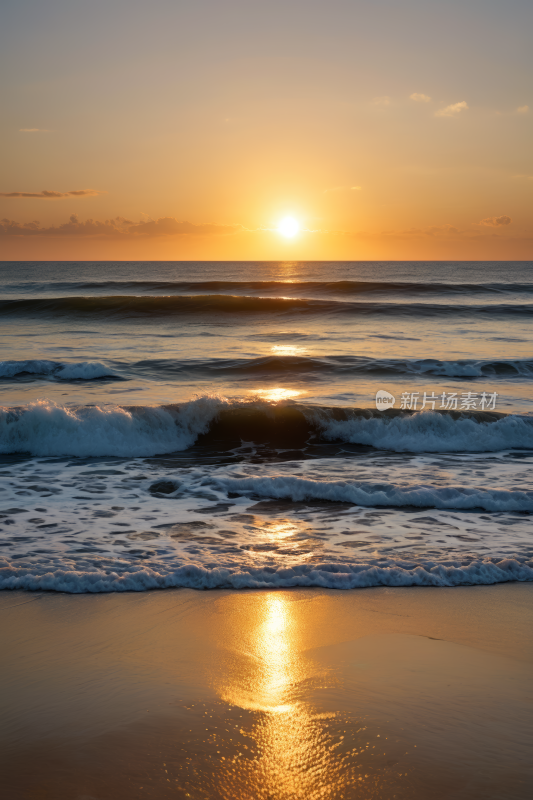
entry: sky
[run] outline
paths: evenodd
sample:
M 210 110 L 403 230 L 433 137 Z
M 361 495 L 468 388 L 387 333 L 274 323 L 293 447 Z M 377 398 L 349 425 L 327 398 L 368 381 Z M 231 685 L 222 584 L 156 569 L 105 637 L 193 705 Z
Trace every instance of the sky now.
M 531 0 L 268 0 L 90 0 L 4 0 L 0 14 L 1 143 L 3 167 L 0 178 L 0 260 L 169 259 L 533 259 L 533 64 Z M 279 226 L 288 217 L 293 227 Z

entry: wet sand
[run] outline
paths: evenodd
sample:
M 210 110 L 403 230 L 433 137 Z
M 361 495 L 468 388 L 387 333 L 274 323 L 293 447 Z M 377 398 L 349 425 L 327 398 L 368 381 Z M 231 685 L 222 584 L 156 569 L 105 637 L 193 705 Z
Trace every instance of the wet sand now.
M 3 796 L 19 800 L 135 800 L 142 798 L 213 798 L 226 800 L 365 799 L 431 800 L 478 798 L 525 799 L 533 795 L 532 745 L 533 677 L 533 584 L 507 584 L 487 587 L 370 589 L 341 592 L 322 590 L 211 592 L 172 590 L 134 594 L 81 595 L 11 592 L 0 593 L 0 698 L 2 707 L 0 780 Z

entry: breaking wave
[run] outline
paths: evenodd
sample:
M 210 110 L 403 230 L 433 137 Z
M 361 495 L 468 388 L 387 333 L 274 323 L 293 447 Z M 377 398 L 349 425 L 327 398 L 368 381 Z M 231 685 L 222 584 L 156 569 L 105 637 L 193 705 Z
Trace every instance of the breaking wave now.
M 23 361 L 6 361 L 0 362 L 0 378 L 10 378 L 27 375 L 49 376 L 61 380 L 70 381 L 109 378 L 121 379 L 121 376 L 112 369 L 99 362 L 88 362 L 70 363 L 42 360 L 25 360 Z
M 79 457 L 104 456 L 148 456 L 184 450 L 193 445 L 199 435 L 207 431 L 223 402 L 219 400 L 206 397 L 183 405 L 180 409 L 169 407 L 146 407 L 128 408 L 106 405 L 98 406 L 64 407 L 49 401 L 39 401 L 22 408 L 10 409 L 0 409 L 0 453 L 29 453 L 35 456 L 75 456 Z
M 335 441 L 399 452 L 490 452 L 515 448 L 533 448 L 533 417 L 482 412 L 410 412 L 394 411 L 380 412 L 369 409 L 327 408 L 292 404 L 272 406 L 265 403 L 233 403 L 215 396 L 204 396 L 179 406 L 149 406 L 125 407 L 113 405 L 61 406 L 49 401 L 39 401 L 23 407 L 0 409 L 0 453 L 29 453 L 36 456 L 149 456 L 185 450 L 201 439 L 202 443 L 236 447 L 243 441 L 269 444 L 279 447 L 302 447 L 310 440 L 317 442 Z
M 400 452 L 488 452 L 516 448 L 533 448 L 533 417 L 508 415 L 492 421 L 486 421 L 475 415 L 458 417 L 431 411 L 406 415 L 374 416 L 367 418 L 359 416 L 344 420 L 329 420 L 323 417 L 323 435 L 325 439 L 372 446 L 379 449 Z
M 424 508 L 467 510 L 480 509 L 492 512 L 533 512 L 533 491 L 516 491 L 459 487 L 440 487 L 432 485 L 403 485 L 384 483 L 309 480 L 292 476 L 264 477 L 256 478 L 240 478 L 206 479 L 204 483 L 212 485 L 230 494 L 290 500 L 296 502 L 319 500 L 352 504 L 368 507 L 403 507 L 408 506 Z

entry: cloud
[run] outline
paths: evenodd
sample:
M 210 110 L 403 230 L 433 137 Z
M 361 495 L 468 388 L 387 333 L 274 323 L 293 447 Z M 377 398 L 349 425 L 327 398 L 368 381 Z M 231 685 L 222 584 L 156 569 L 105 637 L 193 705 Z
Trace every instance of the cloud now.
M 83 196 L 96 196 L 102 194 L 108 194 L 104 191 L 94 190 L 87 189 L 89 190 L 73 190 L 66 193 L 67 196 L 72 196 L 76 197 Z
M 181 222 L 171 217 L 166 217 L 155 220 L 142 221 L 137 223 L 122 217 L 117 217 L 101 221 L 91 219 L 81 222 L 76 214 L 72 214 L 67 222 L 58 226 L 42 227 L 38 221 L 22 223 L 6 219 L 0 220 L 0 236 L 98 236 L 128 238 L 151 237 L 175 235 L 224 235 L 236 233 L 245 230 L 242 225 L 218 225 L 207 223 L 194 224 L 187 222 Z
M 435 112 L 435 116 L 444 117 L 453 117 L 457 115 L 464 109 L 468 109 L 467 101 L 462 101 L 457 103 L 449 105 Z
M 407 230 L 387 232 L 383 232 L 383 235 L 390 235 L 408 238 L 443 237 L 453 237 L 462 235 L 463 231 L 450 224 L 443 224 L 445 225 L 431 226 L 424 228 L 412 228 Z
M 450 224 L 444 224 L 419 228 L 413 227 L 408 229 L 404 229 L 373 231 L 357 231 L 357 232 L 345 230 L 333 231 L 329 231 L 329 233 L 334 233 L 340 236 L 356 237 L 361 239 L 378 240 L 396 239 L 400 240 L 423 239 L 449 239 L 464 238 L 466 232 Z
M 138 234 L 151 236 L 170 235 L 217 235 L 237 232 L 237 230 L 243 230 L 243 227 L 238 225 L 219 225 L 207 223 L 197 224 L 186 222 L 180 222 L 174 218 L 170 217 L 164 217 L 156 220 L 143 221 L 131 226 L 129 232 L 133 234 Z
M 410 99 L 411 99 L 416 102 L 423 103 L 427 103 L 431 101 L 431 97 L 421 93 L 414 93 L 410 95 Z
M 48 190 L 44 190 L 40 192 L 0 192 L 0 197 L 13 198 L 27 198 L 50 199 L 61 199 L 69 197 L 94 196 L 107 193 L 99 190 L 86 189 L 88 190 L 74 190 L 66 192 L 60 192 Z
M 391 98 L 388 96 L 381 96 L 373 98 L 372 103 L 373 105 L 382 106 L 389 106 L 391 102 Z
M 486 218 L 482 220 L 476 224 L 486 227 L 495 227 L 506 226 L 512 223 L 512 219 L 508 216 L 502 215 L 503 216 Z
M 26 132 L 30 133 L 41 132 L 51 132 L 51 131 L 47 129 L 31 128 L 27 128 L 23 129 L 19 129 L 19 132 Z
M 324 190 L 323 194 L 336 193 L 341 193 L 348 192 L 361 191 L 362 187 L 358 185 L 356 186 L 337 186 L 328 188 Z
M 360 231 L 355 234 L 358 238 L 367 239 L 393 239 L 406 240 L 425 239 L 473 241 L 486 240 L 494 237 L 499 238 L 497 233 L 493 232 L 477 230 L 463 230 L 451 224 L 443 224 L 420 228 L 412 227 L 408 229 L 386 230 L 371 232 Z M 511 218 L 506 216 L 495 218 L 489 218 L 476 224 L 476 228 L 483 226 L 494 228 L 511 224 Z M 355 235 L 345 230 L 344 235 L 352 236 Z
M 516 109 L 519 114 L 527 114 L 529 111 L 530 110 L 528 105 L 524 105 L 524 106 L 519 107 Z

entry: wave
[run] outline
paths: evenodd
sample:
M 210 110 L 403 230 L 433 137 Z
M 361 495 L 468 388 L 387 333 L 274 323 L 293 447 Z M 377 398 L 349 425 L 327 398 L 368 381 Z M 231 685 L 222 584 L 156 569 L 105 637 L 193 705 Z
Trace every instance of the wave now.
M 120 375 L 100 362 L 83 362 L 73 363 L 42 360 L 27 360 L 23 361 L 6 361 L 0 362 L 0 378 L 10 378 L 27 375 L 49 376 L 59 380 L 72 381 L 108 378 L 122 379 Z
M 0 453 L 29 453 L 35 456 L 67 456 L 84 457 L 107 456 L 147 456 L 182 451 L 193 445 L 199 435 L 207 432 L 211 422 L 224 402 L 220 400 L 206 397 L 186 404 L 180 408 L 164 407 L 148 407 L 126 408 L 115 406 L 98 406 L 64 407 L 49 401 L 38 401 L 25 407 L 13 409 L 0 409 Z
M 444 361 L 436 359 L 379 359 L 350 356 L 309 357 L 301 356 L 265 356 L 251 359 L 207 359 L 195 360 L 153 359 L 140 361 L 128 367 L 133 370 L 156 375 L 202 375 L 213 378 L 224 376 L 239 376 L 268 377 L 284 375 L 297 375 L 318 378 L 331 375 L 362 374 L 372 374 L 384 376 L 411 375 L 431 375 L 454 378 L 499 377 L 533 377 L 533 360 L 466 360 Z
M 533 283 L 464 283 L 385 281 L 223 281 L 217 280 L 203 281 L 127 280 L 77 282 L 73 281 L 39 282 L 31 282 L 8 284 L 4 289 L 11 292 L 64 292 L 77 293 L 82 292 L 115 293 L 128 292 L 157 293 L 161 292 L 176 293 L 228 293 L 245 294 L 258 292 L 262 293 L 283 295 L 294 294 L 301 296 L 302 294 L 348 296 L 370 293 L 379 293 L 416 296 L 433 295 L 448 295 L 469 297 L 473 295 L 484 295 L 495 296 L 513 294 L 533 294 Z
M 392 360 L 383 363 L 383 368 L 388 371 L 409 374 L 428 374 L 445 377 L 466 377 L 470 378 L 481 377 L 504 377 L 508 378 L 519 376 L 528 377 L 533 376 L 533 360 L 527 359 L 506 360 L 502 359 L 494 360 L 482 360 L 466 359 L 450 361 L 443 361 L 436 359 L 417 359 L 413 360 Z M 380 369 L 382 365 L 376 363 L 376 370 Z
M 382 412 L 371 409 L 325 408 L 287 404 L 273 406 L 259 402 L 233 403 L 215 396 L 205 396 L 179 406 L 143 407 L 124 407 L 111 405 L 67 407 L 42 400 L 24 407 L 0 409 L 0 453 L 29 453 L 36 456 L 150 456 L 186 450 L 195 443 L 230 448 L 240 445 L 242 441 L 270 444 L 277 447 L 303 447 L 308 441 L 349 443 L 398 452 L 490 452 L 515 448 L 533 448 L 533 417 L 499 414 L 492 412 L 405 412 L 397 410 Z
M 423 303 L 350 302 L 331 300 L 282 297 L 258 297 L 216 294 L 209 295 L 134 296 L 130 295 L 115 296 L 33 298 L 0 301 L 0 313 L 4 316 L 39 318 L 73 317 L 120 319 L 153 318 L 172 316 L 231 315 L 233 323 L 254 314 L 270 315 L 275 314 L 312 315 L 395 316 L 412 318 L 445 317 L 469 317 L 527 318 L 533 315 L 533 303 L 523 304 L 492 304 L 486 305 Z
M 379 359 L 351 356 L 332 356 L 316 357 L 294 356 L 264 356 L 259 358 L 235 359 L 147 359 L 136 362 L 114 362 L 119 371 L 100 362 L 61 362 L 49 360 L 0 361 L 0 379 L 27 379 L 30 375 L 66 381 L 85 381 L 101 379 L 127 380 L 126 375 L 136 374 L 158 378 L 165 375 L 180 378 L 187 376 L 200 376 L 214 380 L 226 377 L 239 376 L 257 378 L 304 377 L 311 380 L 326 379 L 331 376 L 362 375 L 375 375 L 384 377 L 428 375 L 453 378 L 533 378 L 533 360 L 528 359 L 502 360 L 467 360 L 443 361 L 436 359 Z
M 514 448 L 533 448 L 533 418 L 515 415 L 507 415 L 489 422 L 476 415 L 458 417 L 433 411 L 404 415 L 386 415 L 369 417 L 357 416 L 343 420 L 332 420 L 324 415 L 322 433 L 326 440 L 371 446 L 378 449 L 399 452 L 491 452 Z
M 59 567 L 48 565 L 17 566 L 0 557 L 0 590 L 57 591 L 76 594 L 136 591 L 182 587 L 198 589 L 256 589 L 306 587 L 316 587 L 336 589 L 350 589 L 380 586 L 396 587 L 405 586 L 433 586 L 448 587 L 464 585 L 489 585 L 513 581 L 533 581 L 533 561 L 515 558 L 489 558 L 470 561 L 461 559 L 438 562 L 427 559 L 414 560 L 372 559 L 351 563 L 320 563 L 278 567 L 264 566 L 230 568 L 190 563 L 185 565 L 156 563 L 151 565 L 127 565 L 123 562 L 113 563 L 111 568 L 76 568 L 70 561 Z
M 431 485 L 400 485 L 386 482 L 382 483 L 310 480 L 291 476 L 273 476 L 275 477 L 204 479 L 203 484 L 213 486 L 227 493 L 247 496 L 290 500 L 296 502 L 319 500 L 352 504 L 367 507 L 408 507 L 466 510 L 480 509 L 492 512 L 533 512 L 533 491 L 518 491 L 456 487 L 439 487 Z

